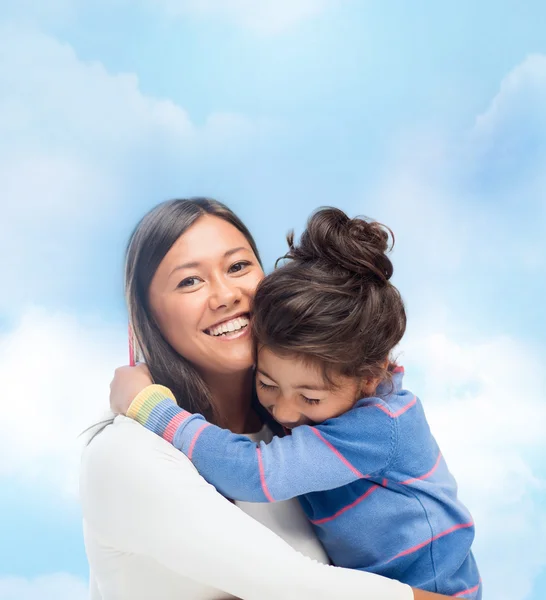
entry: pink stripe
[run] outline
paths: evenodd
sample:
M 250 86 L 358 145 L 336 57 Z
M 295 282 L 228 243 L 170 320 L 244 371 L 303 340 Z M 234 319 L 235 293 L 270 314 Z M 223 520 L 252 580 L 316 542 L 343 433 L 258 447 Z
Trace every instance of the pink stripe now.
M 407 404 L 396 412 L 397 413 L 392 413 L 388 408 L 380 404 L 367 405 L 370 406 L 377 407 L 388 415 L 392 418 L 396 418 L 408 410 L 417 403 L 417 399 L 415 395 L 412 400 Z
M 269 491 L 266 483 L 264 469 L 262 459 L 261 447 L 256 447 L 257 454 L 260 478 L 262 489 L 266 497 L 269 502 L 275 502 Z
M 439 464 L 442 457 L 442 456 L 441 452 L 440 452 L 437 459 L 435 464 L 430 471 L 425 474 L 421 476 L 416 478 L 411 478 L 400 483 L 403 485 L 408 485 L 414 482 L 425 479 L 432 475 L 437 468 Z
M 134 340 L 132 328 L 129 322 L 128 329 L 129 352 L 129 365 L 131 366 L 135 366 L 136 362 L 135 361 Z
M 345 512 L 357 505 L 365 499 L 372 493 L 381 486 L 375 485 L 368 489 L 365 493 L 350 504 L 341 509 L 332 516 L 316 520 L 311 520 L 312 524 L 319 525 L 333 520 Z
M 344 464 L 359 478 L 363 478 L 367 477 L 359 472 L 331 443 L 327 441 L 317 429 L 313 427 L 309 429 L 315 433 L 315 434 Z
M 473 522 L 468 522 L 470 523 L 459 524 L 452 527 L 445 531 L 440 533 L 433 537 L 429 539 L 398 554 L 385 563 L 386 564 L 393 561 L 398 558 L 412 553 L 422 548 L 436 540 L 458 530 L 471 527 L 473 526 Z
M 482 581 L 472 588 L 462 591 L 454 595 L 453 597 L 460 597 L 473 594 L 474 593 L 479 589 L 481 582 Z
M 392 372 L 395 373 L 404 373 L 404 367 L 402 366 L 398 366 L 394 368 Z
M 191 461 L 196 442 L 198 438 L 204 429 L 210 425 L 210 423 L 204 423 L 196 432 L 194 435 L 190 444 L 187 456 Z
M 180 424 L 188 418 L 190 414 L 186 411 L 182 411 L 174 416 L 167 425 L 163 433 L 162 437 L 171 444 L 175 434 Z

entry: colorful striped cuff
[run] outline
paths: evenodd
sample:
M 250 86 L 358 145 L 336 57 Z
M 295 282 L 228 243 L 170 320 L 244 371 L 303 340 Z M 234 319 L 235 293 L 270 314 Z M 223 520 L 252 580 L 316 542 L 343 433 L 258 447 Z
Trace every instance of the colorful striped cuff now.
M 164 430 L 175 414 L 180 410 L 170 389 L 164 386 L 154 384 L 147 387 L 138 394 L 132 402 L 127 412 L 127 416 L 159 435 L 162 435 Z

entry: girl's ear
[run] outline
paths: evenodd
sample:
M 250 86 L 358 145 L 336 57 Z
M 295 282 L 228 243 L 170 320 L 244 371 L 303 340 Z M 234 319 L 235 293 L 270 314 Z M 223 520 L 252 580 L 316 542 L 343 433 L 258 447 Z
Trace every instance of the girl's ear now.
M 363 377 L 361 381 L 361 385 L 362 397 L 369 397 L 375 395 L 376 390 L 379 385 L 384 378 L 385 377 L 380 376 L 375 377 Z M 388 357 L 380 366 L 385 371 L 388 369 L 389 363 Z
M 375 395 L 375 392 L 382 378 L 378 377 L 373 378 L 367 377 L 362 379 L 361 383 L 361 387 L 362 397 L 370 397 Z

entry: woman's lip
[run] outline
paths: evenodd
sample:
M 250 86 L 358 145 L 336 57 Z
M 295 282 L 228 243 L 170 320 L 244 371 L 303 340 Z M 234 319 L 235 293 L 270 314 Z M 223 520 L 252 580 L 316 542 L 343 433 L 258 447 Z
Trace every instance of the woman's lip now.
M 213 339 L 223 342 L 228 342 L 240 339 L 248 335 L 250 328 L 248 325 L 243 328 L 235 332 L 230 332 L 236 335 L 228 336 L 224 335 L 214 336 L 206 333 L 204 334 Z
M 205 332 L 210 330 L 221 325 L 230 321 L 237 318 L 244 317 L 250 320 L 250 314 L 248 311 L 244 311 L 236 314 L 216 323 L 211 325 L 204 330 Z

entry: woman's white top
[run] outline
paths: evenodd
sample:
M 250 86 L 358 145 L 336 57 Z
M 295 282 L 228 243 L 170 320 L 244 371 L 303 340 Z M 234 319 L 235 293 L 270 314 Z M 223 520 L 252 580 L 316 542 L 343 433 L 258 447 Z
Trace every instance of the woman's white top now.
M 83 513 L 85 545 L 90 565 L 90 596 L 92 600 L 215 600 L 235 597 L 244 600 L 357 600 L 414 600 L 409 586 L 373 574 L 325 565 L 327 557 L 315 536 L 297 500 L 268 504 L 232 503 L 223 497 L 201 477 L 189 459 L 167 442 L 126 417 L 118 416 L 113 423 L 96 436 L 84 450 L 81 463 L 80 494 Z M 266 428 L 251 438 L 267 441 L 271 434 Z

